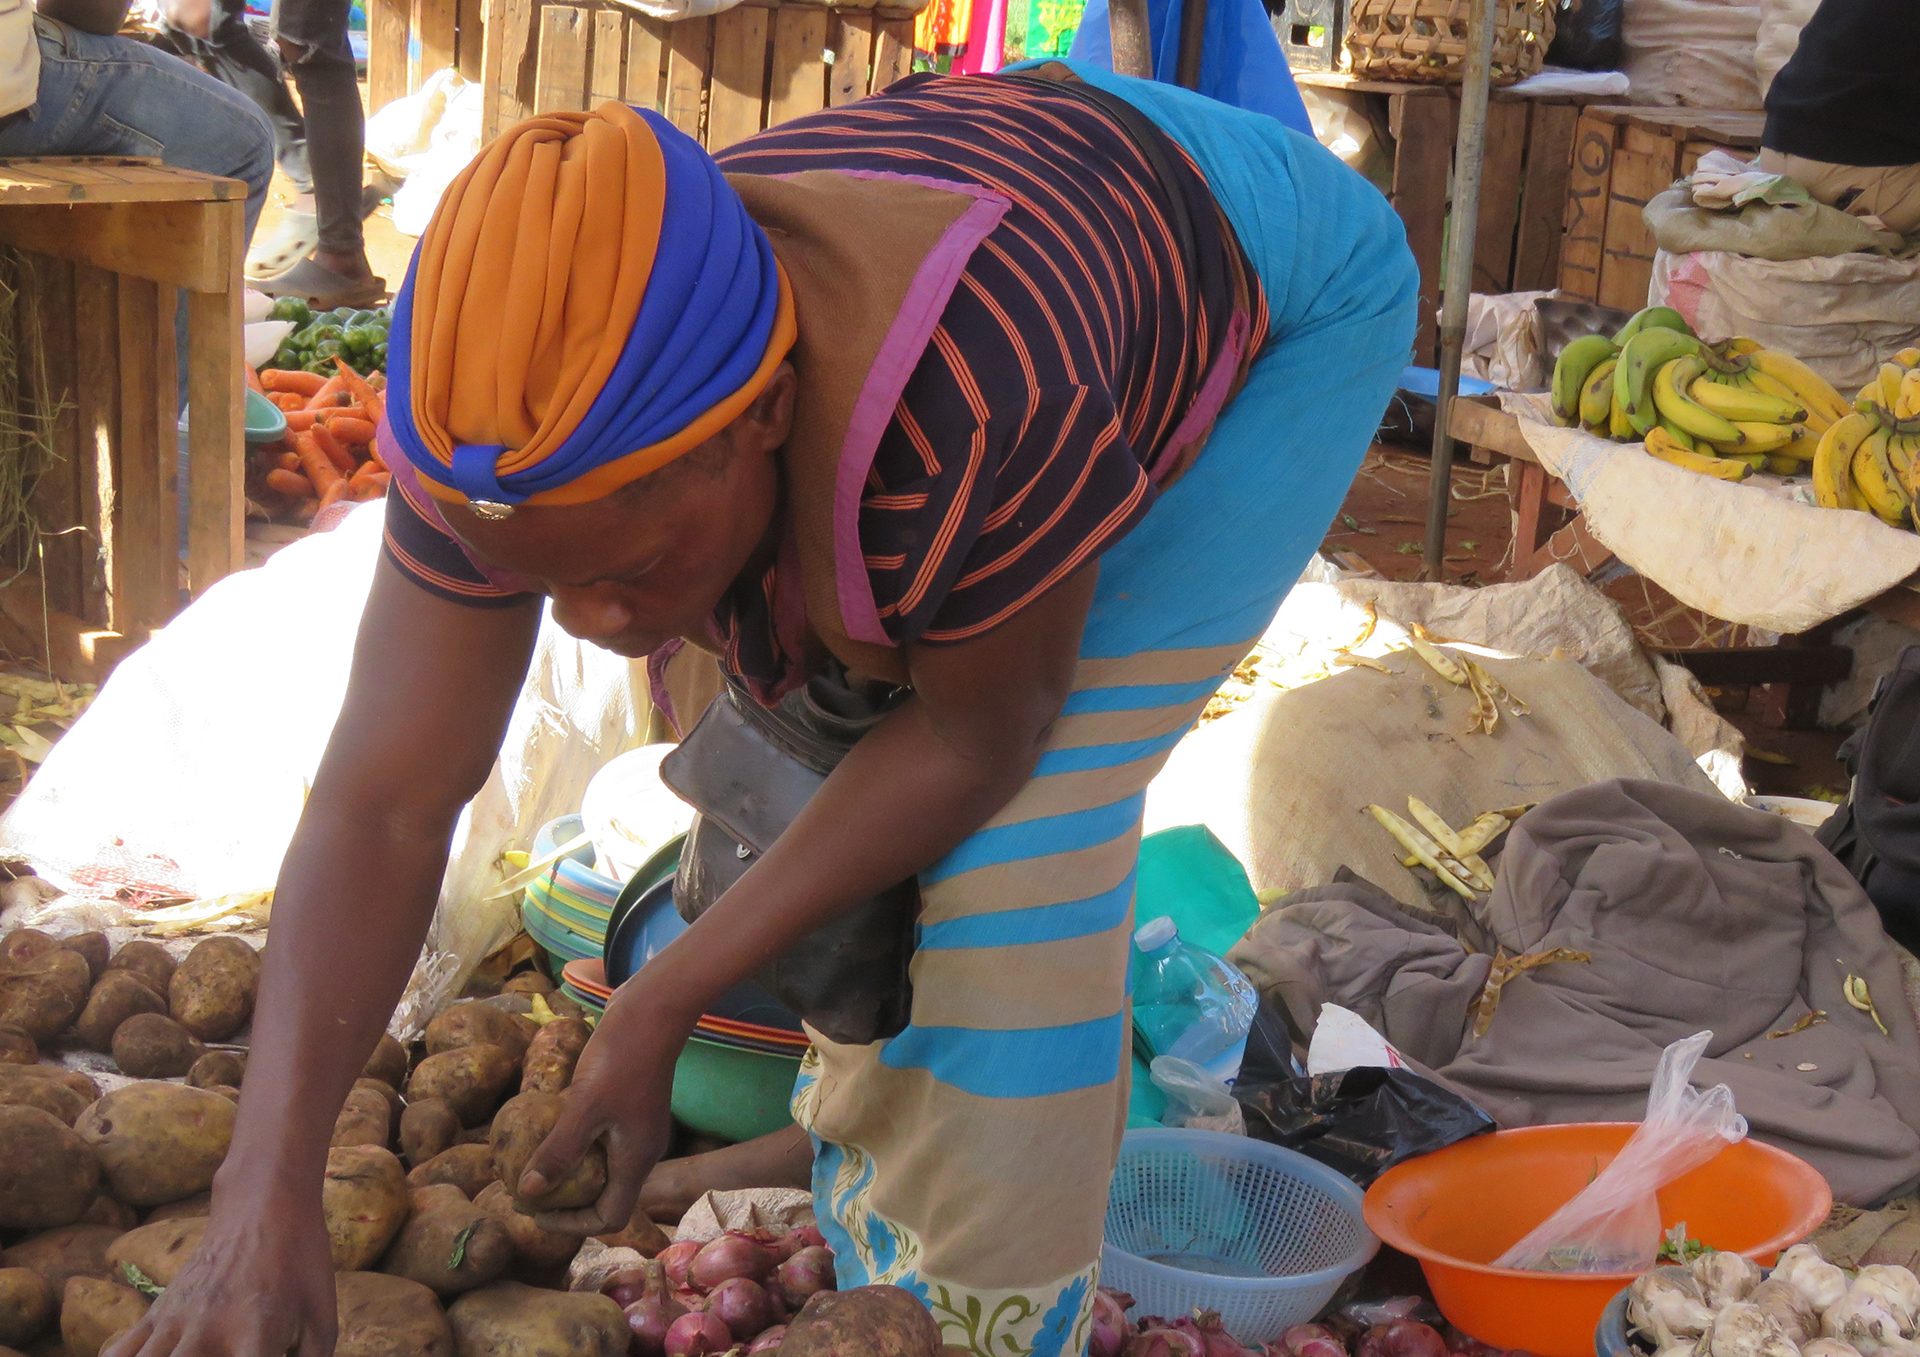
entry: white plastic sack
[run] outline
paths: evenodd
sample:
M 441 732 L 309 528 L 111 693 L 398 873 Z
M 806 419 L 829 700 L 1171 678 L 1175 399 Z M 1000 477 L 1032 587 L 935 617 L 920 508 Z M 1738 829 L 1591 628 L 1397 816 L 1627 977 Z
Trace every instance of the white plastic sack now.
M 1777 262 L 1721 251 L 1700 251 L 1678 255 L 1657 251 L 1648 302 L 1674 306 L 1702 336 L 1716 340 L 1741 335 L 1797 356 L 1846 395 L 1858 390 L 1897 351 L 1920 343 L 1920 257 L 1890 258 L 1866 252 Z
M 142 901 L 158 897 L 209 898 L 272 887 L 343 699 L 355 636 L 380 549 L 383 505 L 357 506 L 337 529 L 289 545 L 262 567 L 224 578 L 119 666 L 89 710 L 62 739 L 0 822 L 0 851 L 25 856 L 44 875 L 125 925 L 139 921 Z M 575 810 L 591 774 L 611 756 L 643 742 L 650 711 L 644 672 L 629 661 L 568 637 L 547 617 L 496 767 L 457 825 L 429 948 L 458 955 L 460 978 L 519 926 L 510 900 L 495 897 L 501 851 L 529 847 L 540 824 Z
M 390 174 L 404 181 L 393 197 L 392 215 L 395 227 L 405 235 L 422 235 L 444 190 L 481 148 L 482 87 L 449 68 L 432 73 L 417 92 L 392 101 L 367 119 L 367 152 Z
M 1538 349 L 1537 329 L 1534 318 L 1536 303 L 1542 298 L 1557 295 L 1551 290 L 1498 294 L 1471 294 L 1462 354 L 1462 372 L 1510 390 L 1535 390 L 1546 386 L 1550 369 Z
M 1543 397 L 1508 394 L 1501 398 L 1546 471 L 1565 482 L 1582 509 L 1588 529 L 1622 561 L 1687 604 L 1720 619 L 1784 633 L 1799 633 L 1864 603 L 1920 569 L 1920 535 L 1890 527 L 1869 514 L 1819 508 L 1758 485 L 1707 478 L 1649 456 L 1640 444 L 1620 444 L 1550 423 Z
M 1650 1088 L 1645 1118 L 1613 1161 L 1581 1191 L 1494 1262 L 1493 1266 L 1534 1271 L 1637 1273 L 1654 1266 L 1662 1237 L 1656 1190 L 1705 1163 L 1747 1134 L 1746 1120 L 1736 1111 L 1732 1090 L 1723 1083 L 1701 1093 L 1689 1087 L 1689 1077 L 1713 1034 L 1702 1032 L 1668 1045 L 1658 1062 Z
M 1630 101 L 1635 105 L 1684 106 L 1717 109 L 1757 109 L 1762 106 L 1761 91 L 1755 71 L 1755 45 L 1761 17 L 1761 0 L 1625 0 L 1624 66 L 1631 83 Z
M 1763 96 L 1767 93 L 1774 78 L 1796 51 L 1801 30 L 1817 8 L 1820 0 L 1760 0 L 1761 12 L 1755 47 L 1755 63 L 1757 83 Z
M 1339 1005 L 1328 1002 L 1321 1005 L 1310 1042 L 1307 1058 L 1307 1069 L 1310 1076 L 1341 1072 L 1355 1068 L 1406 1068 L 1406 1060 L 1399 1051 L 1359 1015 Z

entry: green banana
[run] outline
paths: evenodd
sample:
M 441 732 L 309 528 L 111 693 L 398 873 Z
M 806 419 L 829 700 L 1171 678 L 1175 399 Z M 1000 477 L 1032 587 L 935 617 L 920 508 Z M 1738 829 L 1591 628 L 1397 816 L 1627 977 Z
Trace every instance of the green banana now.
M 1617 360 L 1609 357 L 1595 368 L 1581 388 L 1578 411 L 1580 422 L 1583 426 L 1604 434 L 1612 401 L 1612 374 Z
M 1572 427 L 1578 419 L 1581 390 L 1588 378 L 1599 364 L 1615 356 L 1615 345 L 1603 335 L 1589 335 L 1571 341 L 1564 347 L 1555 364 L 1551 388 L 1551 402 L 1555 416 L 1563 426 Z
M 1638 312 L 1611 338 L 1616 347 L 1623 347 L 1636 335 L 1648 329 L 1661 328 L 1672 330 L 1691 336 L 1694 332 L 1683 316 L 1671 307 L 1663 306 L 1649 306 Z
M 1672 359 L 1658 368 L 1652 387 L 1653 401 L 1660 418 L 1673 423 L 1699 439 L 1704 439 L 1725 450 L 1738 447 L 1747 441 L 1744 433 L 1735 423 L 1701 405 L 1686 393 L 1693 383 L 1706 370 L 1700 356 L 1689 354 Z
M 1702 359 L 1700 371 L 1704 371 L 1705 345 L 1694 336 L 1664 327 L 1653 327 L 1634 335 L 1621 350 L 1615 372 L 1614 406 L 1622 411 L 1636 433 L 1643 436 L 1659 419 L 1649 388 L 1656 374 L 1666 363 L 1684 355 Z

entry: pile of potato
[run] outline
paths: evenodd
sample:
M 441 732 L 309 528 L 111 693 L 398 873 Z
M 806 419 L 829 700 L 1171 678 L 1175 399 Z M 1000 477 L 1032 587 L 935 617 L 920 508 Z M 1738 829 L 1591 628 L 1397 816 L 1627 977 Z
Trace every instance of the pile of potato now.
M 198 943 L 177 966 L 161 946 L 136 940 L 112 955 L 100 933 L 61 940 L 23 929 L 0 938 L 0 1242 L 0 1357 L 92 1357 L 137 1319 L 191 1258 L 206 1224 L 212 1180 L 227 1151 L 247 1064 L 244 1050 L 205 1047 L 235 1036 L 252 1016 L 260 954 L 242 939 L 218 936 Z M 539 1202 L 517 1201 L 509 1186 L 554 1120 L 590 1030 L 542 976 L 520 975 L 499 998 L 453 1003 L 429 1024 L 418 1058 L 385 1036 L 335 1122 L 322 1196 L 338 1291 L 339 1357 L 614 1357 L 629 1351 L 628 1317 L 608 1295 L 560 1290 L 583 1240 L 542 1230 L 527 1212 L 589 1204 L 604 1184 L 605 1163 L 595 1155 Z M 39 1060 L 43 1046 L 73 1042 L 107 1053 L 137 1081 L 104 1094 L 89 1075 Z M 639 1213 L 626 1230 L 601 1240 L 652 1257 L 671 1241 Z M 824 1356 L 818 1337 L 790 1345 Z

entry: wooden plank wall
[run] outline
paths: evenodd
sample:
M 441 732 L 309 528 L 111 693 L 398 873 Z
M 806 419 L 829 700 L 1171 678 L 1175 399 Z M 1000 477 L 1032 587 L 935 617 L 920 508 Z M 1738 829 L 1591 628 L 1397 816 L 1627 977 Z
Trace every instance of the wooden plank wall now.
M 469 80 L 481 81 L 485 67 L 484 33 L 486 0 L 368 0 L 368 106 L 370 111 L 418 89 L 426 76 L 451 65 Z
M 1496 95 L 1490 103 L 1480 202 L 1476 226 L 1473 290 L 1487 294 L 1552 288 L 1560 272 L 1562 226 L 1568 182 L 1568 164 L 1579 108 L 1572 103 Z M 1396 86 L 1386 97 L 1388 126 L 1396 145 L 1391 197 L 1421 272 L 1419 329 L 1415 345 L 1416 362 L 1437 363 L 1437 327 L 1458 108 L 1458 92 L 1438 87 Z
M 801 0 L 750 0 L 714 16 L 668 23 L 652 19 L 614 3 L 542 3 L 538 0 L 491 0 L 484 123 L 489 136 L 523 115 L 584 110 L 609 97 L 657 110 L 711 151 L 719 151 L 768 126 L 884 88 L 911 72 L 913 18 L 903 11 L 831 9 Z M 526 54 L 517 64 L 508 55 L 517 49 Z
M 1655 246 L 1641 213 L 1647 201 L 1690 171 L 1706 151 L 1726 147 L 1746 153 L 1757 147 L 1761 121 L 1758 114 L 1682 109 L 1639 109 L 1621 106 L 1596 106 L 1583 110 L 1576 129 L 1567 182 L 1563 245 L 1557 285 L 1567 295 L 1631 311 L 1647 304 Z

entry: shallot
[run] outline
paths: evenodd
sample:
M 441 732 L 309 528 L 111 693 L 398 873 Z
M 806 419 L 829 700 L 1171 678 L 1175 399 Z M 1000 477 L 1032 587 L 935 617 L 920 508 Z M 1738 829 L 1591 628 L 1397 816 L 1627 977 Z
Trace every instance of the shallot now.
M 804 1225 L 795 1228 L 787 1233 L 770 1241 L 768 1246 L 777 1262 L 783 1262 L 806 1247 L 826 1246 L 824 1237 L 814 1225 Z
M 1418 1321 L 1398 1319 L 1370 1327 L 1361 1337 L 1356 1357 L 1450 1357 L 1445 1341 L 1435 1329 Z
M 823 1246 L 814 1245 L 802 1249 L 778 1266 L 773 1283 L 790 1309 L 797 1312 L 807 1299 L 818 1292 L 837 1288 L 833 1253 Z
M 1131 1327 L 1126 1318 L 1126 1310 L 1132 1305 L 1132 1297 L 1099 1288 L 1093 1298 L 1088 1353 L 1088 1357 L 1119 1357 L 1131 1332 Z
M 719 1318 L 739 1341 L 748 1342 L 774 1323 L 773 1303 L 759 1283 L 744 1277 L 733 1277 L 717 1285 L 709 1294 L 709 1312 Z
M 1336 1334 L 1329 1327 L 1316 1323 L 1305 1323 L 1292 1326 L 1282 1333 L 1278 1344 L 1288 1351 L 1297 1353 L 1305 1342 L 1315 1340 L 1324 1340 L 1339 1341 Z
M 624 1309 L 647 1296 L 665 1296 L 667 1291 L 663 1270 L 655 1262 L 648 1262 L 636 1267 L 623 1269 L 612 1274 L 601 1287 L 601 1293 L 611 1298 Z
M 1123 1351 L 1123 1357 L 1205 1357 L 1203 1341 L 1196 1334 L 1175 1328 L 1161 1320 L 1151 1319 L 1142 1322 L 1148 1326 L 1128 1341 Z
M 693 1241 L 684 1241 L 672 1244 L 661 1250 L 654 1260 L 662 1265 L 667 1280 L 675 1289 L 684 1289 L 688 1286 L 689 1272 L 693 1259 L 701 1252 L 703 1244 Z
M 777 1352 L 787 1332 L 787 1325 L 776 1325 L 760 1333 L 746 1349 L 746 1357 L 756 1357 L 757 1354 Z
M 679 1304 L 664 1296 L 648 1295 L 624 1307 L 628 1326 L 632 1335 L 631 1351 L 634 1357 L 664 1357 L 668 1332 L 674 1323 L 688 1313 Z
M 1174 1320 L 1170 1326 L 1198 1339 L 1202 1347 L 1202 1357 L 1245 1357 L 1246 1350 L 1228 1333 L 1218 1313 L 1204 1310 L 1191 1317 Z
M 766 1277 L 775 1267 L 772 1252 L 752 1236 L 730 1231 L 707 1243 L 695 1254 L 687 1270 L 687 1280 L 697 1288 L 710 1289 L 729 1279 L 746 1278 L 757 1281 Z
M 710 1313 L 688 1312 L 672 1322 L 664 1337 L 664 1357 L 698 1357 L 725 1352 L 734 1345 L 734 1337 L 726 1325 L 716 1316 Z

